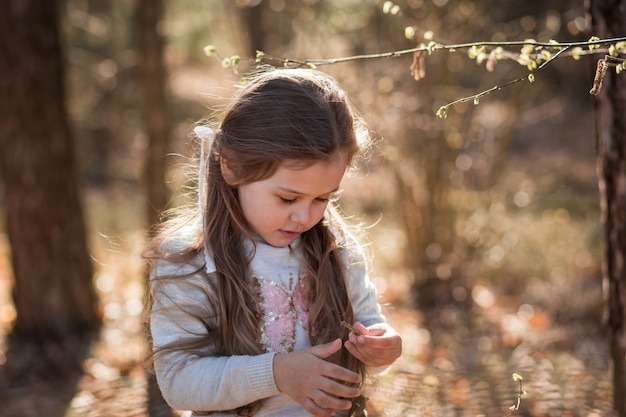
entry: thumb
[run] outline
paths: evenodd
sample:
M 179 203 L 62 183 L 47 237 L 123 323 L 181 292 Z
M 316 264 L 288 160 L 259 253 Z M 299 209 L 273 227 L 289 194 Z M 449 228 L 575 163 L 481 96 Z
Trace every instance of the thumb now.
M 319 345 L 314 346 L 311 348 L 311 352 L 320 359 L 324 359 L 330 356 L 340 350 L 342 346 L 342 341 L 338 338 L 331 342 Z

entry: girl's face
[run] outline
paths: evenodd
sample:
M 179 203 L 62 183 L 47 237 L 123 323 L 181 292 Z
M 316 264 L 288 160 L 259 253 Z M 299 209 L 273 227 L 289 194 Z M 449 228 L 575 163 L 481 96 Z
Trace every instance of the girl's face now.
M 322 218 L 329 201 L 338 189 L 347 168 L 347 161 L 344 153 L 339 153 L 330 162 L 320 161 L 304 168 L 296 165 L 283 162 L 272 176 L 263 180 L 238 186 L 238 195 L 244 216 L 253 231 L 269 244 L 278 247 L 285 247 L 292 243 L 299 235 L 315 226 Z

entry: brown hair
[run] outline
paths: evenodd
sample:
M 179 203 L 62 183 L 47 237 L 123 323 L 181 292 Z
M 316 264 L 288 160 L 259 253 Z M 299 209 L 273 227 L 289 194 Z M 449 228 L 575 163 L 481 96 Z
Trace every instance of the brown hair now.
M 252 355 L 264 352 L 260 342 L 259 318 L 251 301 L 256 299 L 250 280 L 249 261 L 242 242 L 253 237 L 239 204 L 235 187 L 228 185 L 220 168 L 220 157 L 227 159 L 239 185 L 267 179 L 284 163 L 312 164 L 318 161 L 329 161 L 340 152 L 346 154 L 350 165 L 367 145 L 369 138 L 364 123 L 354 113 L 345 93 L 330 76 L 314 70 L 279 69 L 253 74 L 227 105 L 221 122 L 215 129 L 215 140 L 209 152 L 204 181 L 207 190 L 200 189 L 198 193 L 206 193 L 205 205 L 202 209 L 203 227 L 196 239 L 181 251 L 168 254 L 161 250 L 163 243 L 176 227 L 173 220 L 163 225 L 162 230 L 153 241 L 147 257 L 153 260 L 162 259 L 179 262 L 190 261 L 198 256 L 205 248 L 209 248 L 216 268 L 213 301 L 217 324 L 212 326 L 205 342 L 215 345 L 217 355 Z M 300 236 L 304 255 L 303 267 L 308 276 L 314 277 L 309 315 L 309 337 L 313 346 L 346 337 L 348 331 L 340 325 L 340 321 L 355 322 L 347 286 L 347 265 L 343 264 L 344 255 L 345 225 L 337 210 L 330 203 L 323 220 Z M 343 349 L 328 360 L 363 374 L 365 366 Z M 192 346 L 178 346 L 169 348 L 200 349 L 199 344 Z M 197 273 L 205 273 L 204 267 Z

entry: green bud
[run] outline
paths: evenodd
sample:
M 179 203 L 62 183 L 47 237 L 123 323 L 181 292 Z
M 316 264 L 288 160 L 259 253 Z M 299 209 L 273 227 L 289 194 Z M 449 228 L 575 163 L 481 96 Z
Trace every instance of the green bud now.
M 204 51 L 205 55 L 209 56 L 213 55 L 216 51 L 216 47 L 213 45 L 208 45 L 204 47 Z
M 593 36 L 589 38 L 588 42 L 595 42 L 600 40 L 600 38 L 596 36 Z M 588 46 L 589 50 L 591 50 L 599 48 L 599 45 L 595 44 L 596 45 L 590 45 Z

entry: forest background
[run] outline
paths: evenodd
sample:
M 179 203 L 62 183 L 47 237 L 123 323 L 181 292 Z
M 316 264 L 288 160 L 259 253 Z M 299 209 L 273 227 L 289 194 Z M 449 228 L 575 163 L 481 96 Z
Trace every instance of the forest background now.
M 450 107 L 445 120 L 435 115 L 441 105 L 523 76 L 528 70 L 514 61 L 500 61 L 491 72 L 462 50 L 428 55 L 423 79 L 415 81 L 410 71 L 412 55 L 346 62 L 318 68 L 338 78 L 379 140 L 366 167 L 345 182 L 339 203 L 346 212 L 367 227 L 375 280 L 390 321 L 404 337 L 404 354 L 397 366 L 380 378 L 370 393 L 371 416 L 504 416 L 609 416 L 613 407 L 607 334 L 604 326 L 601 260 L 602 242 L 591 89 L 596 57 L 563 58 L 538 73 L 534 83 L 521 82 L 484 97 L 478 105 L 463 103 Z M 141 256 L 149 220 L 144 175 L 151 142 L 141 114 L 140 56 L 136 44 L 133 1 L 66 0 L 60 14 L 66 69 L 67 106 L 75 139 L 79 184 L 103 327 L 81 356 L 80 366 L 70 372 L 37 372 L 38 347 L 21 346 L 20 355 L 10 356 L 8 341 L 0 345 L 0 416 L 50 415 L 55 416 L 148 416 L 149 387 L 141 362 L 145 347 L 140 320 L 145 272 Z M 431 40 L 448 44 L 485 40 L 585 41 L 591 36 L 585 5 L 579 1 L 406 0 L 394 3 L 371 0 L 326 2 L 313 0 L 169 1 L 157 29 L 164 40 L 167 110 L 164 128 L 170 139 L 165 153 L 170 205 L 182 203 L 189 184 L 182 168 L 194 145 L 190 132 L 196 122 L 218 110 L 241 77 L 213 56 L 205 56 L 205 46 L 211 43 L 222 57 L 241 56 L 240 71 L 253 64 L 258 50 L 283 59 L 330 58 L 403 50 Z M 4 225 L 0 221 L 0 337 L 4 342 L 17 317 L 12 295 L 11 251 Z M 49 346 L 43 355 L 64 357 Z

